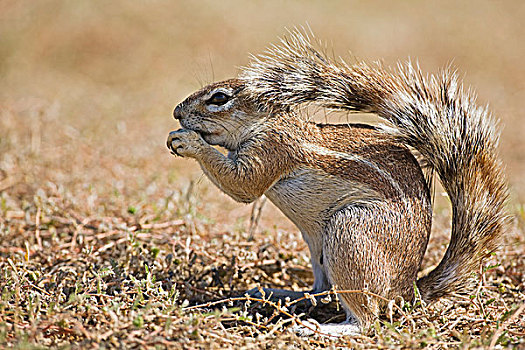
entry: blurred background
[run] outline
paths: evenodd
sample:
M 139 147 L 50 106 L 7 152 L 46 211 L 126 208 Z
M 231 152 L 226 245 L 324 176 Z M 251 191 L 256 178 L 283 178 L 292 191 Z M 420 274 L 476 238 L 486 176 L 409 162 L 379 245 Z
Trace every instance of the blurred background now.
M 258 54 L 290 29 L 299 26 L 308 26 L 338 56 L 384 61 L 388 65 L 395 65 L 398 60 L 418 59 L 424 71 L 433 72 L 451 63 L 457 69 L 467 85 L 472 85 L 479 94 L 479 104 L 487 104 L 500 120 L 503 130 L 500 149 L 511 186 L 513 207 L 525 201 L 525 122 L 525 64 L 525 3 L 521 1 L 284 1 L 169 1 L 163 0 L 115 1 L 1 0 L 0 8 L 0 190 L 10 188 L 21 195 L 52 187 L 70 197 L 71 205 L 87 208 L 94 214 L 113 206 L 116 211 L 161 200 L 172 191 L 200 191 L 202 212 L 217 221 L 246 216 L 250 209 L 228 199 L 207 182 L 194 162 L 171 157 L 164 145 L 168 132 L 179 127 L 171 117 L 173 107 L 186 96 L 210 82 L 236 76 L 239 67 L 248 63 L 249 54 Z M 280 224 L 271 214 L 266 220 Z

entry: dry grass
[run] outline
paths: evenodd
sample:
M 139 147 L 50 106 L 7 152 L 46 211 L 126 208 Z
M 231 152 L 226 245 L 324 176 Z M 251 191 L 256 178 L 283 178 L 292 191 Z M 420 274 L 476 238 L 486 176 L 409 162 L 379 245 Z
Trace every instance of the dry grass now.
M 523 156 L 525 73 L 522 62 L 525 52 L 524 6 L 517 2 L 427 3 L 400 2 L 389 5 L 371 2 L 334 2 L 326 4 L 269 1 L 262 3 L 223 2 L 29 1 L 8 0 L 0 3 L 0 222 L 0 346 L 24 348 L 52 347 L 251 348 L 295 347 L 300 348 L 350 346 L 366 348 L 445 348 L 524 347 L 525 327 L 525 206 L 525 162 Z M 479 92 L 481 102 L 489 101 L 504 125 L 501 149 L 513 195 L 508 209 L 515 217 L 514 229 L 506 235 L 501 249 L 481 268 L 475 289 L 429 306 L 396 303 L 365 336 L 345 339 L 299 338 L 287 329 L 299 316 L 338 321 L 342 316 L 335 302 L 309 307 L 305 305 L 273 305 L 266 301 L 244 303 L 230 299 L 257 285 L 306 290 L 312 282 L 306 246 L 296 229 L 268 204 L 256 229 L 250 223 L 250 207 L 236 204 L 213 188 L 191 161 L 173 159 L 163 145 L 168 132 L 177 128 L 170 116 L 173 105 L 201 85 L 198 80 L 218 80 L 236 74 L 235 67 L 247 63 L 248 52 L 258 52 L 288 27 L 308 22 L 321 38 L 331 39 L 338 55 L 349 49 L 367 59 L 383 58 L 390 64 L 403 57 L 418 57 L 427 71 L 452 61 Z M 425 261 L 425 267 L 436 263 L 445 249 L 449 227 L 448 207 L 437 203 L 433 235 Z

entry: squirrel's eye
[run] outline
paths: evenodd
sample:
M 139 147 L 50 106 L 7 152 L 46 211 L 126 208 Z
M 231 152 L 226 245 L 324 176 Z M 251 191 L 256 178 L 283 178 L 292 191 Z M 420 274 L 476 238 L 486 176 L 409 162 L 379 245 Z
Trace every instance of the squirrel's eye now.
M 226 94 L 222 92 L 218 92 L 214 94 L 205 102 L 208 104 L 218 105 L 222 105 L 229 101 L 230 98 L 231 97 Z

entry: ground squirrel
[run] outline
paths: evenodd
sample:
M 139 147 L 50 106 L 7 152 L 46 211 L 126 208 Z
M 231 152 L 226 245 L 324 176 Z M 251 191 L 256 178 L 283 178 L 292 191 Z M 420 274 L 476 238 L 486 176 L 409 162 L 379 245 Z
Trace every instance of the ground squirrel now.
M 400 296 L 408 300 L 414 300 L 415 282 L 423 300 L 432 301 L 462 287 L 472 272 L 478 270 L 481 259 L 494 248 L 508 221 L 503 207 L 507 197 L 506 186 L 495 148 L 498 142 L 495 122 L 485 108 L 478 107 L 471 92 L 465 92 L 454 72 L 446 70 L 437 75 L 425 76 L 410 62 L 393 70 L 360 62 L 350 65 L 332 60 L 315 48 L 305 34 L 293 33 L 260 57 L 255 57 L 237 78 L 212 84 L 191 95 L 175 108 L 174 115 L 183 128 L 169 134 L 168 147 L 175 155 L 195 158 L 211 181 L 236 201 L 250 203 L 264 194 L 299 228 L 309 247 L 315 280 L 312 291 L 319 292 L 335 286 L 341 290 L 367 290 L 388 299 Z M 429 184 L 411 150 L 417 151 L 423 161 L 439 178 L 453 205 L 451 242 L 440 264 L 424 278 L 416 279 L 429 238 L 432 213 Z M 337 325 L 321 325 L 321 332 L 348 334 L 367 327 L 385 304 L 382 300 L 360 294 L 339 294 L 348 316 L 346 323 Z M 300 118 L 298 110 L 307 104 L 334 109 L 375 113 L 389 123 L 385 126 L 316 124 Z M 278 296 L 299 296 L 299 292 L 272 290 Z M 211 145 L 220 145 L 230 151 L 226 157 Z

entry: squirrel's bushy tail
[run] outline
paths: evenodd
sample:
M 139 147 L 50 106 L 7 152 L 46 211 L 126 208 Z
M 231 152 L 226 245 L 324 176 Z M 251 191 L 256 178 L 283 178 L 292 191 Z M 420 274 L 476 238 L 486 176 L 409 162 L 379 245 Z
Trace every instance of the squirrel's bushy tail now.
M 451 241 L 443 259 L 435 269 L 418 281 L 418 287 L 424 300 L 433 300 L 461 287 L 472 273 L 478 270 L 481 259 L 496 248 L 497 241 L 504 231 L 508 218 L 503 207 L 508 194 L 500 162 L 496 155 L 498 136 L 494 120 L 485 107 L 477 107 L 473 93 L 464 91 L 455 73 L 447 70 L 437 75 L 423 76 L 418 67 L 411 64 L 400 65 L 397 70 L 383 69 L 380 64 L 371 65 L 360 63 L 350 65 L 332 60 L 314 48 L 307 37 L 296 33 L 282 40 L 280 46 L 273 46 L 266 55 L 254 57 L 251 64 L 243 70 L 241 76 L 254 99 L 261 107 L 275 112 L 291 110 L 304 103 L 313 103 L 330 108 L 376 113 L 391 124 L 387 131 L 418 151 L 437 175 L 449 196 L 452 204 L 452 226 Z

